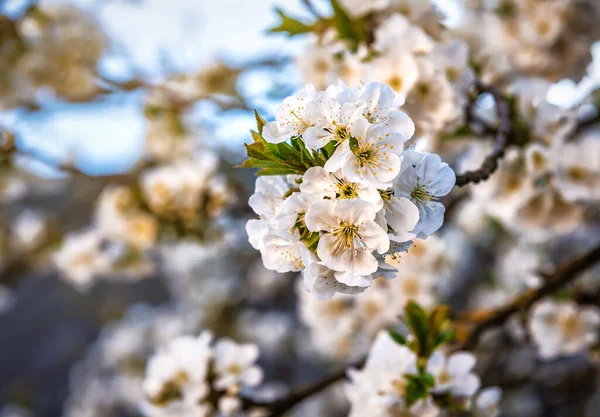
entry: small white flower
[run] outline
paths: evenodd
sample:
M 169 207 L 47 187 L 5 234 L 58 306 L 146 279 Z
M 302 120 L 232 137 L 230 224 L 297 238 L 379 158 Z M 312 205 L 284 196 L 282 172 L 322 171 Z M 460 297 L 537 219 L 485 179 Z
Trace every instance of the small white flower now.
M 497 417 L 500 412 L 500 403 L 502 396 L 502 390 L 497 387 L 490 387 L 484 389 L 480 391 L 475 402 L 475 417 Z
M 437 200 L 450 192 L 456 181 L 455 173 L 447 164 L 442 162 L 439 155 L 414 151 L 408 151 L 404 155 L 400 174 L 394 185 L 394 196 L 409 198 L 419 208 L 419 221 L 414 230 L 418 238 L 425 238 L 439 229 L 443 225 L 445 207 Z
M 562 146 L 557 148 L 553 156 L 553 162 L 556 167 L 556 186 L 560 193 L 569 201 L 596 201 L 600 200 L 600 156 L 600 142 L 596 132 L 584 136 L 580 141 L 567 143 Z
M 303 285 L 305 290 L 313 294 L 319 300 L 325 300 L 329 299 L 337 292 L 345 294 L 358 294 L 366 289 L 362 286 L 349 286 L 338 281 L 335 277 L 335 271 L 331 270 L 317 260 L 316 256 L 303 246 L 302 253 L 302 258 L 305 266 L 303 272 Z
M 95 276 L 109 272 L 111 268 L 111 262 L 109 258 L 102 250 L 102 235 L 93 229 L 85 232 L 67 234 L 61 247 L 53 256 L 53 260 L 56 266 L 65 276 L 68 280 L 73 282 L 78 287 L 85 290 L 91 285 Z
M 293 137 L 303 134 L 306 129 L 310 127 L 312 123 L 306 111 L 306 106 L 315 98 L 316 92 L 315 88 L 312 84 L 308 84 L 294 96 L 287 97 L 282 103 L 276 113 L 275 120 L 266 124 L 263 131 L 263 136 L 268 142 L 275 143 L 281 143 Z
M 290 190 L 291 186 L 290 182 L 285 177 L 279 176 L 261 176 L 256 179 L 255 192 L 249 199 L 249 204 L 255 213 L 266 220 L 270 220 L 274 219 L 278 212 L 278 210 L 285 200 L 285 194 Z
M 382 199 L 378 190 L 359 183 L 355 183 L 350 181 L 340 172 L 331 173 L 321 167 L 310 167 L 304 175 L 300 190 L 304 193 L 312 194 L 321 198 L 326 198 L 334 200 L 348 200 L 356 198 L 378 206 L 382 206 Z
M 473 396 L 480 386 L 480 381 L 479 377 L 471 372 L 476 362 L 475 356 L 468 352 L 457 352 L 448 357 L 437 350 L 429 359 L 426 368 L 427 371 L 435 377 L 436 385 L 432 392 L 450 392 L 453 396 L 460 397 L 469 397 Z
M 414 125 L 408 116 L 401 112 L 395 112 L 393 116 L 385 122 L 371 125 L 366 119 L 361 119 L 354 124 L 351 131 L 351 138 L 339 144 L 334 153 L 325 165 L 325 169 L 331 172 L 340 170 L 350 181 L 362 183 L 371 187 L 381 189 L 388 188 L 400 172 L 402 154 L 404 150 L 404 144 L 412 135 L 414 131 Z
M 11 228 L 11 234 L 15 248 L 22 251 L 26 251 L 34 249 L 42 242 L 46 235 L 46 221 L 43 216 L 30 210 L 24 210 L 14 221 Z
M 214 366 L 217 377 L 214 383 L 215 388 L 219 390 L 225 390 L 234 388 L 242 385 L 252 387 L 258 385 L 262 380 L 263 375 L 261 369 L 255 365 L 259 355 L 259 351 L 257 346 L 252 344 L 238 344 L 228 339 L 221 339 L 216 344 L 214 350 Z M 234 392 L 238 390 L 234 389 Z
M 208 394 L 210 390 L 207 380 L 209 365 L 212 355 L 210 344 L 213 336 L 206 332 L 197 337 L 181 336 L 173 340 L 163 349 L 154 355 L 150 360 L 147 367 L 143 388 L 150 404 L 159 407 L 168 406 L 172 403 L 183 403 L 190 407 L 201 402 Z
M 572 355 L 584 350 L 593 344 L 598 340 L 598 329 L 600 325 L 600 312 L 595 308 L 580 308 L 573 302 L 569 301 L 557 302 L 550 300 L 537 302 L 532 309 L 529 324 L 529 329 L 535 343 L 538 347 L 539 356 L 543 359 L 552 359 L 562 355 Z
M 326 146 L 329 142 L 333 141 L 337 143 L 343 142 L 351 137 L 352 128 L 357 121 L 364 119 L 363 112 L 367 104 L 361 101 L 344 103 L 343 105 L 337 100 L 331 97 L 326 93 L 319 93 L 318 97 L 307 105 L 307 112 L 313 125 L 305 130 L 302 137 L 306 145 L 312 149 L 318 149 Z
M 300 240 L 299 233 L 295 230 L 286 231 L 284 230 L 277 230 L 270 228 L 262 238 L 263 246 L 261 253 L 262 259 L 264 264 L 267 269 L 276 271 L 281 273 L 293 271 L 299 271 L 302 266 L 302 262 L 301 249 L 303 245 Z
M 366 73 L 367 80 L 381 80 L 391 87 L 395 91 L 405 96 L 409 94 L 416 84 L 419 78 L 419 68 L 416 60 L 414 56 L 399 48 L 383 54 L 367 64 Z
M 393 341 L 387 332 L 381 331 L 378 335 L 370 351 L 365 365 L 362 370 L 349 369 L 348 374 L 350 382 L 345 386 L 346 395 L 351 404 L 350 417 L 363 417 L 368 415 L 387 416 L 392 416 L 398 413 L 407 411 L 405 399 L 407 383 L 406 374 L 417 374 L 417 356 L 405 346 L 400 345 Z
M 318 244 L 317 253 L 323 264 L 336 272 L 336 280 L 351 286 L 357 285 L 352 277 L 368 276 L 378 269 L 378 262 L 372 252 L 385 253 L 389 248 L 389 239 L 386 232 L 374 222 L 377 210 L 376 206 L 359 200 L 347 200 L 337 203 L 327 200 L 323 200 L 312 205 L 307 212 L 305 218 L 308 229 L 313 232 L 323 231 Z
M 400 243 L 406 242 L 416 237 L 416 235 L 413 231 L 419 221 L 420 215 L 418 207 L 406 197 L 396 197 L 383 192 L 383 210 L 379 211 L 377 215 L 377 223 L 383 228 L 388 230 L 389 240 Z

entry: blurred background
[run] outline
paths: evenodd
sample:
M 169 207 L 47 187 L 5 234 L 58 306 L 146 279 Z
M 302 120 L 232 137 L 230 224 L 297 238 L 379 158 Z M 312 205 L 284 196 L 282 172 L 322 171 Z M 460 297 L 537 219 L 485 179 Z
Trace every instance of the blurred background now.
M 376 331 L 395 317 L 395 312 L 360 336 L 355 329 L 373 317 L 383 295 L 356 302 L 337 297 L 333 303 L 317 306 L 298 291 L 295 276 L 264 270 L 258 253 L 248 245 L 243 224 L 253 215 L 246 203 L 253 190 L 253 173 L 230 168 L 244 160 L 244 144 L 255 125 L 253 109 L 258 109 L 265 119 L 271 120 L 281 100 L 305 82 L 294 61 L 313 39 L 265 32 L 278 23 L 277 7 L 292 15 L 310 17 L 301 0 L 40 0 L 1 0 L 0 121 L 3 148 L 17 147 L 20 151 L 2 159 L 0 230 L 0 416 L 133 416 L 139 413 L 136 408 L 145 361 L 158 345 L 176 335 L 208 328 L 216 334 L 258 343 L 269 381 L 265 395 L 275 395 L 364 353 Z M 196 217 L 189 221 L 161 212 L 158 222 L 136 226 L 141 245 L 92 234 L 70 244 L 107 254 L 112 267 L 90 272 L 87 258 L 70 259 L 67 236 L 118 221 L 102 210 L 102 202 L 131 198 L 146 189 L 131 185 L 148 169 L 179 164 L 181 159 L 202 161 L 202 180 L 210 179 L 210 189 L 194 190 L 205 197 Z M 440 274 L 447 276 L 442 297 L 461 306 L 469 280 L 482 278 L 472 265 L 492 264 L 512 247 L 483 243 L 459 228 L 445 228 L 441 238 L 423 246 L 440 257 Z M 600 64 L 596 58 L 583 79 L 554 82 L 547 95 L 548 102 L 566 109 L 588 95 L 600 78 Z M 514 415 L 545 416 L 557 406 L 546 402 L 553 392 L 539 376 L 521 385 Z M 586 385 L 592 371 L 582 362 L 569 367 L 577 373 L 563 399 L 565 413 L 595 392 L 594 384 Z M 343 314 L 352 314 L 355 320 L 338 340 L 325 340 L 326 330 L 315 330 L 320 314 L 334 322 Z M 342 400 L 308 403 L 297 415 L 337 415 L 348 407 Z M 536 355 L 519 350 L 505 383 L 520 384 Z M 563 260 L 590 239 L 588 229 L 565 240 L 554 252 Z M 463 16 L 454 0 L 437 0 L 449 26 L 459 24 Z M 22 49 L 32 57 L 18 62 L 10 58 Z M 174 135 L 182 138 L 178 144 L 163 145 Z M 35 82 L 21 80 L 23 74 L 35 74 Z M 192 74 L 191 79 L 177 79 L 181 74 Z M 591 48 L 596 57 L 600 51 L 597 44 Z M 159 240 L 164 243 L 158 250 L 152 245 Z M 515 261 L 522 266 L 529 258 Z M 325 14 L 329 6 L 319 5 Z

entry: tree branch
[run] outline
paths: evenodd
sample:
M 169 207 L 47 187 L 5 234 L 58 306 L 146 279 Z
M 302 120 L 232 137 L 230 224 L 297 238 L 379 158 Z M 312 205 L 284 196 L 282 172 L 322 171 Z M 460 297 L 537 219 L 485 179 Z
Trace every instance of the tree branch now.
M 346 366 L 342 369 L 315 382 L 292 391 L 287 395 L 273 401 L 261 401 L 244 398 L 244 409 L 248 409 L 256 407 L 266 409 L 268 413 L 268 417 L 279 417 L 306 399 L 328 388 L 346 377 L 347 369 L 352 368 L 359 368 L 363 366 L 366 358 L 362 358 L 357 361 Z
M 477 183 L 488 179 L 491 174 L 495 172 L 498 167 L 500 159 L 504 156 L 506 147 L 510 144 L 510 140 L 512 132 L 512 121 L 511 106 L 506 98 L 496 87 L 490 86 L 486 86 L 478 82 L 477 85 L 478 92 L 485 92 L 489 93 L 495 98 L 497 113 L 500 120 L 500 124 L 497 133 L 496 143 L 493 150 L 485 159 L 481 167 L 474 171 L 469 171 L 456 176 L 456 186 L 461 187 L 471 183 Z
M 505 305 L 484 315 L 470 332 L 464 343 L 457 347 L 457 350 L 470 350 L 474 348 L 483 332 L 493 327 L 501 325 L 514 314 L 525 309 L 528 309 L 532 304 L 548 295 L 552 294 L 573 281 L 579 274 L 600 261 L 600 244 L 587 253 L 575 259 L 560 265 L 553 274 L 548 276 L 545 284 L 539 288 L 530 290 L 523 293 Z

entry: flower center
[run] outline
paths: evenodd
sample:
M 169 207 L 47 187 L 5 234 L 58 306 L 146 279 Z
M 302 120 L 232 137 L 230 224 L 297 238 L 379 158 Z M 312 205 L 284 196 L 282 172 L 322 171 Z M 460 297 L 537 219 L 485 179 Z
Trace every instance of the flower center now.
M 452 378 L 445 368 L 444 370 L 441 371 L 438 377 L 439 384 L 446 384 L 452 381 Z
M 303 117 L 297 113 L 297 110 L 293 110 L 289 113 L 292 115 L 297 119 L 296 125 L 298 133 L 301 134 L 308 128 L 309 128 L 311 123 L 307 122 L 308 117 L 304 115 L 306 117 Z
M 561 320 L 560 325 L 562 331 L 564 335 L 568 338 L 575 338 L 579 332 L 580 328 L 580 323 L 576 315 L 570 315 L 569 316 Z
M 344 181 L 346 180 L 339 180 L 338 187 L 338 198 L 343 199 L 352 199 L 358 197 L 357 186 L 355 183 Z
M 394 75 L 388 80 L 388 84 L 392 89 L 396 91 L 400 91 L 402 89 L 403 85 L 403 79 L 399 76 L 398 75 Z
M 428 202 L 433 201 L 435 198 L 429 191 L 427 187 L 421 184 L 417 184 L 413 190 L 411 194 L 411 199 L 418 205 L 424 205 Z
M 333 253 L 336 255 L 341 254 L 340 253 L 349 249 L 355 250 L 357 245 L 360 245 L 360 240 L 362 239 L 362 235 L 359 233 L 359 229 L 357 225 L 350 224 L 344 220 L 342 220 L 337 227 L 332 230 L 332 234 L 335 238 Z

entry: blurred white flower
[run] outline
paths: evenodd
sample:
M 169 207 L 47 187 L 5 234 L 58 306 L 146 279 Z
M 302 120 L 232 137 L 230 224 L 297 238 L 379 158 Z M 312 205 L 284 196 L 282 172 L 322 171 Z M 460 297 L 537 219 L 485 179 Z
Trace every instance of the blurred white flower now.
M 448 392 L 454 396 L 467 398 L 473 396 L 480 386 L 480 380 L 478 376 L 472 372 L 476 362 L 475 356 L 469 352 L 457 352 L 447 356 L 437 350 L 429 359 L 425 370 L 434 376 L 436 384 L 433 391 L 440 393 Z
M 544 300 L 535 304 L 530 313 L 529 328 L 533 340 L 537 346 L 539 355 L 542 359 L 549 360 L 562 355 L 572 355 L 585 350 L 598 340 L 598 329 L 600 325 L 600 312 L 595 308 L 581 308 L 571 301 L 563 301 L 557 302 L 550 300 Z

